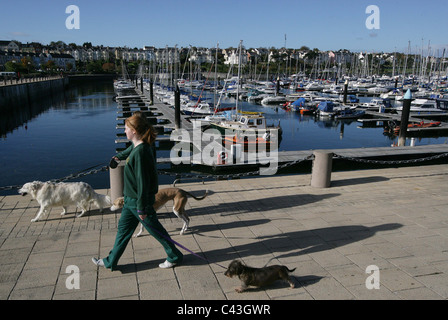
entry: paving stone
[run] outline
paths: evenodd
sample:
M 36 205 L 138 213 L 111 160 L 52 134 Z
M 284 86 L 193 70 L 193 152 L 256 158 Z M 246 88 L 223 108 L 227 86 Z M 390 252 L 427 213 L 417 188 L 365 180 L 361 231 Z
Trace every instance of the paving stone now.
M 206 182 L 209 196 L 202 201 L 189 200 L 187 207 L 192 217 L 189 233 L 180 237 L 179 232 L 182 223 L 171 212 L 171 204 L 165 205 L 159 212 L 159 218 L 173 239 L 204 259 L 182 249 L 185 261 L 174 269 L 162 270 L 157 266 L 167 258 L 164 250 L 156 240 L 146 232 L 141 237 L 132 239 L 119 262 L 118 270 L 113 271 L 93 265 L 91 257 L 105 257 L 112 248 L 116 236 L 119 213 L 91 211 L 82 218 L 74 218 L 74 208 L 65 216 L 60 216 L 60 208 L 54 208 L 45 219 L 37 223 L 29 222 L 39 209 L 38 205 L 28 197 L 12 196 L 0 197 L 0 299 L 89 300 L 129 299 L 178 300 L 232 299 L 237 300 L 294 300 L 323 299 L 350 300 L 448 299 L 448 227 L 446 216 L 448 193 L 446 186 L 447 164 L 439 165 L 386 169 L 376 169 L 334 173 L 332 187 L 320 189 L 309 187 L 310 175 L 273 176 Z M 292 273 L 297 288 L 290 289 L 288 284 L 278 281 L 264 288 L 252 288 L 243 294 L 234 291 L 241 284 L 239 279 L 226 277 L 223 272 L 234 258 L 254 267 L 277 264 L 297 269 Z M 378 266 L 380 274 L 380 289 L 367 289 L 365 282 L 369 274 L 365 270 L 370 265 Z M 80 289 L 68 288 L 66 282 L 72 274 L 66 268 L 75 266 L 79 269 Z M 200 183 L 183 183 L 181 188 L 200 193 L 206 188 Z M 109 190 L 98 190 L 105 195 Z

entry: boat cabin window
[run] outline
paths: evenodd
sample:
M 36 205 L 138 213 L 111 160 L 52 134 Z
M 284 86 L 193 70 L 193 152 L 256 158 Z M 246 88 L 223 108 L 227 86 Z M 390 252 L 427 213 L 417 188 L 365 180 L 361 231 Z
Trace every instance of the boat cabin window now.
M 245 117 L 241 117 L 240 119 L 240 123 L 245 124 L 247 123 L 247 118 Z
M 436 99 L 437 107 L 443 110 L 448 110 L 448 100 L 443 99 L 442 101 L 442 99 L 438 99 L 437 101 Z
M 258 126 L 263 124 L 263 120 L 261 119 L 257 119 L 257 126 Z

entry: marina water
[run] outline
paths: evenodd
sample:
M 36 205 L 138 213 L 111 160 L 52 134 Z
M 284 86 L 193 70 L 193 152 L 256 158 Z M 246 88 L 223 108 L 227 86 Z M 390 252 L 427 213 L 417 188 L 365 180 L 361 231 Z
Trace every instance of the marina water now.
M 117 120 L 117 103 L 112 99 L 115 95 L 112 81 L 93 81 L 71 85 L 65 92 L 46 100 L 35 102 L 30 106 L 17 106 L 13 112 L 0 115 L 1 132 L 0 147 L 0 164 L 1 168 L 0 187 L 20 185 L 30 181 L 39 180 L 43 181 L 62 178 L 89 168 L 107 165 L 117 148 L 123 148 L 124 144 L 115 144 L 116 135 L 123 130 L 116 130 Z M 239 101 L 239 105 L 245 111 L 263 111 L 268 123 L 280 123 L 283 133 L 279 151 L 376 147 L 389 147 L 397 140 L 383 134 L 383 128 L 360 128 L 360 124 L 355 120 L 336 121 L 316 118 L 312 115 L 301 115 L 296 112 L 283 110 L 280 106 L 262 106 Z M 109 188 L 109 173 L 105 171 L 75 179 L 71 181 L 84 181 L 96 188 Z M 447 143 L 447 137 L 417 139 L 416 145 Z M 159 183 L 171 183 L 174 178 L 160 175 Z M 158 157 L 169 157 L 169 150 L 157 150 Z M 16 194 L 17 189 L 6 191 L 0 191 L 0 195 Z M 230 104 L 235 103 L 234 98 L 227 98 L 223 103 Z M 361 98 L 362 103 L 371 98 Z M 201 168 L 194 168 L 197 173 Z

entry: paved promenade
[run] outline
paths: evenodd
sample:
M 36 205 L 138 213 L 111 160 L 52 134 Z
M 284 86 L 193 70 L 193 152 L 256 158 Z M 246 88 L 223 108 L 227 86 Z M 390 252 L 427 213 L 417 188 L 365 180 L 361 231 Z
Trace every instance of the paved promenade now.
M 131 240 L 120 262 L 120 269 L 113 272 L 93 265 L 90 257 L 104 257 L 112 247 L 116 233 L 119 214 L 107 210 L 101 215 L 96 209 L 80 218 L 74 218 L 75 208 L 69 208 L 67 215 L 60 216 L 60 208 L 53 209 L 45 221 L 34 223 L 29 222 L 38 211 L 38 204 L 28 196 L 12 196 L 0 197 L 0 299 L 56 299 L 99 299 L 161 299 L 165 300 L 236 299 L 305 299 L 448 299 L 448 164 L 416 167 L 380 169 L 332 173 L 332 187 L 324 189 L 311 188 L 309 174 L 253 178 L 202 183 L 184 183 L 177 185 L 200 196 L 207 188 L 211 193 L 204 201 L 188 200 L 187 209 L 191 216 L 191 232 L 183 236 L 178 235 L 182 224 L 170 211 L 171 203 L 159 210 L 160 220 L 175 240 L 213 262 L 226 266 L 234 259 L 240 259 L 250 266 L 261 267 L 267 264 L 281 264 L 297 269 L 292 273 L 297 287 L 291 290 L 286 283 L 278 282 L 266 288 L 250 290 L 242 294 L 234 292 L 240 280 L 225 277 L 223 268 L 215 264 L 208 264 L 185 251 L 184 264 L 173 269 L 161 270 L 157 265 L 165 260 L 165 255 L 160 245 L 148 234 Z M 365 283 L 374 284 L 379 273 L 379 289 L 368 289 Z M 373 265 L 379 268 L 366 274 L 366 268 Z M 110 190 L 98 190 L 104 194 Z

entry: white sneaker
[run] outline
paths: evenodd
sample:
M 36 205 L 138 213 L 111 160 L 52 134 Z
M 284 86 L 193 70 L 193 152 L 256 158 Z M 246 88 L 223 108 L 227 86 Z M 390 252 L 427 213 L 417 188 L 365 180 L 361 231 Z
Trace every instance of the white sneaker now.
M 97 266 L 105 267 L 104 264 L 103 259 L 99 259 L 92 257 L 92 262 Z
M 167 260 L 163 263 L 159 264 L 159 268 L 165 269 L 170 268 L 174 268 L 172 267 L 176 266 L 176 263 L 172 263 Z

